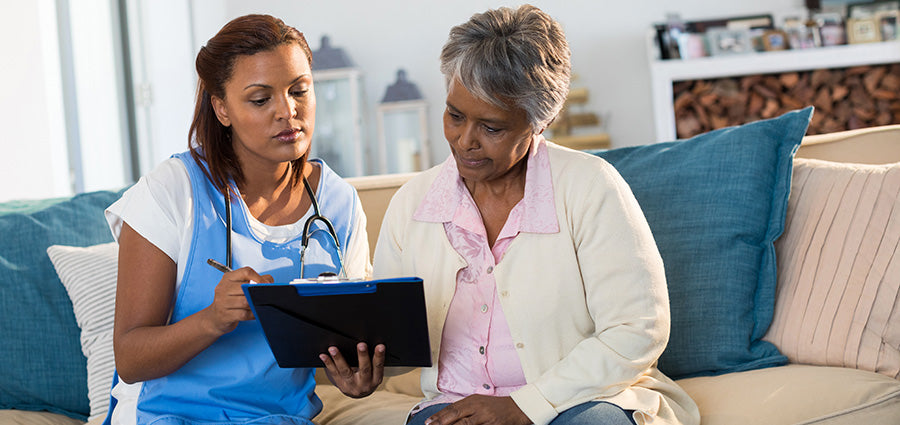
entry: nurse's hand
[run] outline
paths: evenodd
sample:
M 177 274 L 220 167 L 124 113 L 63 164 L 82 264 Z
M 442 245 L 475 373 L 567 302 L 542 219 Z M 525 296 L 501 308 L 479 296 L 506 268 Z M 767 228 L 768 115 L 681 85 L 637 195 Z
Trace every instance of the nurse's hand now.
M 241 287 L 242 284 L 250 282 L 271 283 L 274 279 L 269 275 L 260 275 L 250 267 L 243 267 L 236 270 L 224 273 L 220 281 L 216 287 L 213 302 L 205 311 L 208 322 L 214 331 L 221 335 L 230 332 L 235 329 L 240 321 L 253 320 L 254 316 Z
M 346 395 L 353 398 L 361 398 L 373 393 L 384 377 L 385 347 L 382 343 L 376 346 L 374 355 L 370 358 L 366 342 L 357 344 L 358 367 L 354 368 L 349 367 L 346 361 L 336 347 L 329 347 L 329 354 L 320 354 L 320 358 L 324 363 L 326 374 L 331 382 Z

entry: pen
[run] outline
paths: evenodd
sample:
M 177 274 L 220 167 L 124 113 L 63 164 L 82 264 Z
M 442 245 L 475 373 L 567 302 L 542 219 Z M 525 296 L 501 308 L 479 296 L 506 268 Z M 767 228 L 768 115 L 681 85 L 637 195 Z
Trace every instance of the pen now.
M 226 273 L 232 271 L 232 269 L 222 264 L 215 260 L 210 258 L 207 261 L 208 264 L 215 268 L 223 273 Z M 252 280 L 248 280 L 250 284 L 255 284 L 256 282 Z
M 232 271 L 230 268 L 222 264 L 215 260 L 211 258 L 207 260 L 207 263 L 218 270 L 224 273 L 226 273 Z

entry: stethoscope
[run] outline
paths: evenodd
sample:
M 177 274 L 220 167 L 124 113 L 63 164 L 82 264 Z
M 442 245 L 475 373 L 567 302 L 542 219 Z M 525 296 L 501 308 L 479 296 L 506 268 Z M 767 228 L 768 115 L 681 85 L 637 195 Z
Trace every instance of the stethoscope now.
M 300 263 L 300 278 L 303 278 L 304 272 L 305 253 L 308 246 L 310 234 L 310 229 L 313 223 L 318 220 L 324 223 L 333 242 L 338 256 L 340 277 L 346 279 L 347 277 L 340 246 L 336 233 L 332 224 L 329 219 L 320 214 L 319 206 L 315 194 L 307 180 L 304 176 L 303 181 L 305 189 L 310 198 L 313 209 L 313 214 L 305 221 L 301 240 Z M 232 267 L 232 216 L 231 211 L 230 190 L 225 195 L 226 225 L 226 265 L 230 270 Z M 327 276 L 333 276 L 335 273 L 327 272 L 321 274 L 320 277 Z

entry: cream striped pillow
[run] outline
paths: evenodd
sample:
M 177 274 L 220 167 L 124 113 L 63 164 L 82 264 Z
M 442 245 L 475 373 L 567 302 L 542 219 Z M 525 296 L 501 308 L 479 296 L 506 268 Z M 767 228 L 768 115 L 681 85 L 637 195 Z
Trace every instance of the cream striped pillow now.
M 73 247 L 56 245 L 48 247 L 47 252 L 72 302 L 77 323 L 81 330 L 81 342 L 82 350 L 87 360 L 87 380 L 90 411 L 90 420 L 105 416 L 108 409 L 111 383 L 114 370 L 113 339 L 112 341 L 117 270 L 117 259 L 118 247 L 115 242 L 87 247 Z
M 784 234 L 776 243 L 778 271 L 778 284 L 774 317 L 765 339 L 773 343 L 794 363 L 848 367 L 872 371 L 900 379 L 900 235 L 900 163 L 881 165 L 850 164 L 798 158 L 794 162 L 794 171 Z

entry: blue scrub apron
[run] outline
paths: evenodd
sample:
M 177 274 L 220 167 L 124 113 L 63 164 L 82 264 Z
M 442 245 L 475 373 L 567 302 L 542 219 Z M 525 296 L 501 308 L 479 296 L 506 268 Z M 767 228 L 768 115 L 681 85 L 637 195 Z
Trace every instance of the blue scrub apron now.
M 143 383 L 137 406 L 137 424 L 298 424 L 309 425 L 312 418 L 322 410 L 322 403 L 315 394 L 314 369 L 283 369 L 278 366 L 266 342 L 260 324 L 255 320 L 241 322 L 234 331 L 226 334 L 174 373 Z M 174 323 L 209 306 L 214 300 L 214 289 L 221 279 L 221 272 L 205 263 L 209 257 L 225 264 L 225 200 L 187 151 L 176 155 L 186 166 L 192 186 L 194 212 L 191 251 L 169 323 Z M 251 231 L 242 198 L 236 196 L 231 205 L 233 269 L 249 265 L 262 275 L 269 274 L 278 282 L 288 282 L 299 276 L 301 236 L 280 244 L 259 240 Z M 322 169 L 318 194 L 321 214 L 331 220 L 342 248 L 348 246 L 356 204 L 356 191 L 321 161 L 315 159 Z M 313 277 L 323 272 L 338 272 L 338 254 L 325 226 L 315 221 L 305 256 L 304 277 Z M 115 404 L 111 402 L 109 421 Z

